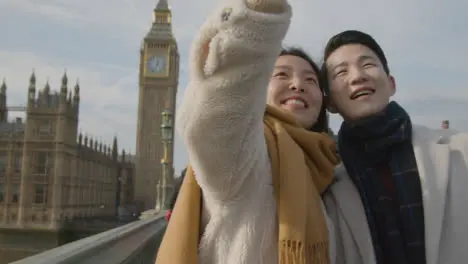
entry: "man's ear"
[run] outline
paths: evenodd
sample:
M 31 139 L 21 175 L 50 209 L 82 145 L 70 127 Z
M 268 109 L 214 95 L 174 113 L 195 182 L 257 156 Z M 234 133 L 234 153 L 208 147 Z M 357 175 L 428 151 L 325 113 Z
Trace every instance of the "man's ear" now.
M 391 91 L 390 96 L 393 96 L 396 92 L 396 84 L 395 79 L 392 75 L 388 75 L 390 76 L 388 77 L 391 84 Z
M 336 106 L 330 96 L 329 95 L 324 98 L 325 99 L 324 103 L 326 104 L 327 110 L 331 113 L 336 114 L 338 112 Z

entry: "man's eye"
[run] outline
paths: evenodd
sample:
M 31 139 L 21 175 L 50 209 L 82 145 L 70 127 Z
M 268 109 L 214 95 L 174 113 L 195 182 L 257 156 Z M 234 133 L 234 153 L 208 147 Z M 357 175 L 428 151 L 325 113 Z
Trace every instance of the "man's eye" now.
M 344 70 L 340 70 L 335 73 L 335 77 L 341 76 L 346 74 L 347 71 L 343 69 Z

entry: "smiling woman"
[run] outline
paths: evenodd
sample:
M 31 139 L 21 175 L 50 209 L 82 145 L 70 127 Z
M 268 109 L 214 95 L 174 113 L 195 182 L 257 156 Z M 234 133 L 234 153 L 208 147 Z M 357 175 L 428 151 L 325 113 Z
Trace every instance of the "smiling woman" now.
M 290 48 L 282 50 L 277 60 L 268 86 L 267 99 L 267 104 L 282 108 L 292 113 L 295 117 L 306 129 L 310 129 L 316 132 L 324 132 L 328 131 L 328 125 L 326 113 L 326 108 L 323 100 L 324 92 L 319 81 L 319 68 L 315 62 L 300 48 Z
M 321 200 L 321 195 L 333 181 L 334 166 L 339 162 L 333 140 L 328 135 L 311 131 L 319 116 L 325 117 L 317 67 L 307 55 L 298 49 L 281 51 L 281 44 L 289 26 L 291 15 L 291 8 L 285 0 L 225 0 L 222 7 L 206 20 L 194 42 L 191 50 L 190 81 L 178 112 L 176 126 L 184 141 L 191 160 L 164 238 L 160 247 L 156 264 L 183 264 L 187 263 L 228 264 L 278 263 L 283 264 L 330 263 L 333 242 L 330 242 L 328 219 Z M 326 130 L 325 120 L 320 131 Z

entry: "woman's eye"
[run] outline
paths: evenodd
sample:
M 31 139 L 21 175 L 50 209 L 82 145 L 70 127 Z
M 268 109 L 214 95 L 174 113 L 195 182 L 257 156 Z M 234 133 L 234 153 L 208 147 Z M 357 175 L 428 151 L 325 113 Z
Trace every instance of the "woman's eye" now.
M 277 72 L 279 73 L 275 73 L 274 77 L 285 77 L 288 75 L 286 73 L 282 72 Z

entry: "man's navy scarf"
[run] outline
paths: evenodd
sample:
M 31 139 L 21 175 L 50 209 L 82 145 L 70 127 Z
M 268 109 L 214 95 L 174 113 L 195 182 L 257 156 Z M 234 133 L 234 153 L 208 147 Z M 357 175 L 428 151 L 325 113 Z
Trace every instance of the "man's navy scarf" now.
M 412 143 L 412 124 L 409 116 L 404 109 L 395 102 L 391 102 L 381 114 L 367 118 L 356 123 L 343 122 L 339 134 L 339 152 L 343 163 L 359 192 L 365 209 L 368 222 L 378 263 L 405 264 L 425 264 L 425 232 L 421 185 Z M 384 175 L 389 175 L 386 183 Z

